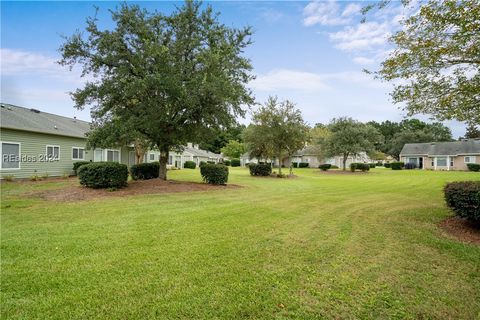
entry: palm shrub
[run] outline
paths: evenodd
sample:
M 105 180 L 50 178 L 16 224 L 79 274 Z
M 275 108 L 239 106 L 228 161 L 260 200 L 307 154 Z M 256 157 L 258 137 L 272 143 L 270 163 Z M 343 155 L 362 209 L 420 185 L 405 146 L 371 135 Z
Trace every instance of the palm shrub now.
M 156 178 L 160 177 L 159 176 L 159 162 L 151 162 L 149 163 L 142 163 L 134 165 L 131 166 L 130 171 L 133 180 L 146 180 Z
M 404 166 L 404 162 L 392 162 L 390 165 L 391 169 L 394 170 L 402 170 Z
M 478 172 L 480 171 L 480 164 L 470 163 L 468 164 L 467 165 L 467 166 L 469 170 L 469 171 Z
M 78 161 L 73 163 L 73 170 L 75 174 L 76 175 L 77 175 L 78 169 L 83 165 L 92 163 L 89 161 Z
M 269 164 L 258 164 L 252 163 L 247 167 L 249 167 L 250 175 L 255 176 L 269 176 L 272 172 L 272 166 Z
M 228 167 L 222 164 L 211 164 L 207 163 L 199 167 L 200 171 L 203 181 L 210 184 L 219 185 L 226 185 L 228 180 L 228 176 L 229 172 Z
M 323 171 L 325 171 L 329 170 L 332 166 L 331 164 L 321 164 L 320 166 L 319 164 L 319 169 Z
M 184 164 L 184 168 L 193 169 L 197 168 L 196 167 L 196 163 L 193 161 L 185 161 Z
M 231 159 L 230 163 L 232 167 L 239 167 L 240 165 L 240 159 L 234 158 L 235 159 Z
M 92 188 L 121 188 L 127 185 L 128 175 L 128 169 L 126 165 L 114 162 L 94 162 L 80 166 L 78 170 L 78 175 L 81 185 Z
M 464 182 L 456 182 L 448 183 L 444 188 L 444 194 L 447 205 L 454 211 L 457 216 L 478 222 L 480 221 L 480 181 L 466 181 Z

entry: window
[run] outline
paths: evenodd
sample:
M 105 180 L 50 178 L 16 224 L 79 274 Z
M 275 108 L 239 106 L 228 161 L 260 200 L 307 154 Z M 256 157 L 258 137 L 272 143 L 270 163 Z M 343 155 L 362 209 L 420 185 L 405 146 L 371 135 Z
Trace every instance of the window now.
M 437 166 L 447 166 L 447 158 L 445 157 L 439 157 L 435 158 L 437 159 Z
M 171 155 L 169 155 L 168 160 L 168 164 L 171 165 L 173 164 L 173 156 Z M 197 160 L 197 165 L 198 163 L 198 158 Z
M 464 162 L 467 163 L 475 163 L 475 156 L 465 156 L 464 158 Z
M 1 163 L 1 169 L 20 169 L 20 145 L 19 143 L 11 142 L 2 142 L 1 145 L 1 158 L 2 156 Z
M 102 149 L 95 149 L 94 152 L 94 160 L 95 162 L 99 162 L 104 161 L 104 150 Z
M 120 155 L 118 150 L 107 150 L 107 158 L 106 160 L 110 162 L 119 162 Z
M 407 163 L 410 163 L 415 165 L 418 166 L 418 158 L 407 158 Z
M 51 145 L 47 145 L 46 148 L 46 158 L 49 160 L 60 160 L 60 148 L 59 146 Z
M 155 154 L 151 154 L 149 155 L 150 161 L 154 161 L 155 159 Z
M 452 158 L 450 158 L 450 166 L 453 167 L 454 165 L 454 159 Z
M 72 147 L 72 160 L 84 160 L 84 148 L 76 147 Z
M 434 158 L 432 158 L 431 165 L 433 168 L 435 166 L 434 162 Z

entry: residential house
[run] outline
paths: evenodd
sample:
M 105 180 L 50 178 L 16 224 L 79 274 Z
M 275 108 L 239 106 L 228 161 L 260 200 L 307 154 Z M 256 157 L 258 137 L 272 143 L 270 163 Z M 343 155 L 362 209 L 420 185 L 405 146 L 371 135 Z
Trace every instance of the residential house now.
M 480 164 L 480 139 L 468 139 L 464 140 L 451 142 L 442 142 L 420 143 L 405 144 L 400 154 L 400 160 L 406 163 L 414 163 L 417 167 L 422 169 L 445 170 L 468 170 L 467 163 L 475 163 Z
M 1 103 L 0 108 L 0 152 L 1 156 L 0 169 L 0 178 L 7 176 L 12 176 L 16 178 L 26 178 L 36 175 L 60 176 L 73 174 L 73 163 L 79 161 L 110 161 L 119 162 L 130 166 L 135 164 L 135 154 L 133 145 L 103 149 L 97 148 L 92 150 L 86 149 L 86 135 L 90 129 L 90 123 L 74 118 L 70 118 L 27 108 Z M 183 153 L 172 152 L 169 162 L 172 166 L 176 164 L 181 169 L 185 161 L 192 160 L 197 162 L 204 161 L 221 161 L 221 155 L 215 154 L 199 149 L 198 146 L 188 145 Z M 155 150 L 149 150 L 145 155 L 144 161 L 150 162 L 159 160 L 159 152 Z

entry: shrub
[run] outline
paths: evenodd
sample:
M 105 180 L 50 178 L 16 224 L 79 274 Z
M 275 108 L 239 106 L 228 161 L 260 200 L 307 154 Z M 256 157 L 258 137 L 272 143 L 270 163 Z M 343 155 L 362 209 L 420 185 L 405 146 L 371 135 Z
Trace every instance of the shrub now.
M 270 164 L 258 164 L 252 163 L 247 167 L 249 167 L 250 175 L 255 176 L 269 176 L 272 172 L 272 168 Z
M 331 165 L 330 169 L 339 169 L 339 167 L 335 165 Z
M 480 170 L 480 164 L 470 163 L 468 164 L 467 165 L 467 166 L 469 170 L 470 171 L 479 172 Z
M 206 164 L 208 164 L 204 161 L 200 161 L 199 163 L 199 167 L 201 167 Z
M 291 164 L 293 168 L 298 168 L 298 162 L 292 162 Z
M 379 166 L 383 166 L 383 163 L 382 162 L 378 162 L 377 161 L 376 166 L 381 167 Z
M 332 165 L 330 164 L 321 164 L 320 166 L 319 164 L 319 169 L 323 171 L 326 171 L 332 167 Z
M 394 170 L 399 170 L 403 169 L 404 165 L 404 162 L 392 162 L 390 165 L 391 169 Z
M 376 167 L 375 163 L 369 163 L 369 168 L 375 168 Z
M 227 166 L 230 166 L 231 165 L 231 161 L 229 160 L 224 160 L 224 164 Z
M 8 182 L 12 182 L 14 180 L 14 176 L 12 175 L 7 175 L 3 176 L 3 179 Z
M 234 158 L 235 159 L 231 159 L 230 163 L 232 167 L 239 167 L 240 165 L 240 159 Z
M 307 162 L 300 162 L 299 164 L 298 162 L 298 167 L 301 168 L 307 168 L 309 167 L 309 163 Z
M 78 171 L 78 170 L 81 166 L 86 164 L 90 164 L 92 162 L 86 161 L 78 161 L 73 163 L 73 170 L 76 176 Z
M 351 163 L 350 165 L 350 169 L 353 173 L 356 170 L 361 170 L 363 172 L 369 171 L 370 169 L 370 165 L 366 163 Z
M 159 177 L 159 162 L 152 162 L 150 163 L 142 163 L 134 165 L 131 166 L 130 171 L 133 180 L 146 180 Z
M 211 164 L 207 163 L 199 167 L 200 171 L 203 181 L 210 184 L 221 185 L 225 185 L 228 180 L 228 176 L 229 172 L 228 167 L 222 164 Z
M 467 181 L 465 182 L 456 182 L 448 183 L 444 188 L 445 199 L 448 206 L 454 211 L 456 215 L 474 221 L 480 221 L 480 181 Z
M 210 164 L 215 164 L 215 162 L 214 161 L 208 160 L 207 163 Z
M 385 163 L 384 166 L 386 168 L 391 168 L 391 164 L 389 163 Z
M 196 163 L 193 161 L 185 161 L 184 164 L 184 168 L 193 169 L 197 168 L 196 167 Z
M 96 162 L 80 166 L 78 172 L 79 180 L 82 185 L 93 188 L 120 188 L 127 185 L 128 173 L 128 169 L 126 165 L 114 162 Z
M 414 169 L 418 168 L 416 167 L 418 166 L 414 163 L 406 163 L 404 166 L 404 168 L 409 170 Z

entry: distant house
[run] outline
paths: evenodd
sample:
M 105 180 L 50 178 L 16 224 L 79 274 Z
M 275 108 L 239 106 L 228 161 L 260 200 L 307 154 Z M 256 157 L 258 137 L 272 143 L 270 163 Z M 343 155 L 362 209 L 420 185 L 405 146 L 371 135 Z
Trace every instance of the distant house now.
M 405 144 L 400 154 L 400 160 L 406 163 L 414 163 L 417 167 L 422 169 L 445 170 L 468 170 L 467 165 L 469 163 L 476 163 L 480 164 L 480 139 L 471 139 L 462 141 L 446 142 L 419 143 Z
M 61 176 L 65 174 L 72 174 L 73 163 L 79 161 L 108 161 L 119 162 L 130 166 L 135 164 L 135 152 L 132 145 L 102 149 L 98 148 L 91 150 L 86 148 L 86 135 L 90 129 L 90 123 L 73 118 L 65 117 L 32 109 L 1 103 L 0 108 L 0 152 L 1 156 L 0 169 L 0 178 L 7 176 L 13 176 L 17 178 L 26 178 L 36 175 Z M 184 161 L 191 160 L 197 163 L 201 161 L 212 161 L 217 162 L 221 161 L 221 155 L 202 150 L 195 146 L 188 144 L 182 153 L 171 152 L 169 159 L 169 165 L 183 168 Z M 145 155 L 144 162 L 159 161 L 159 151 L 150 149 Z

